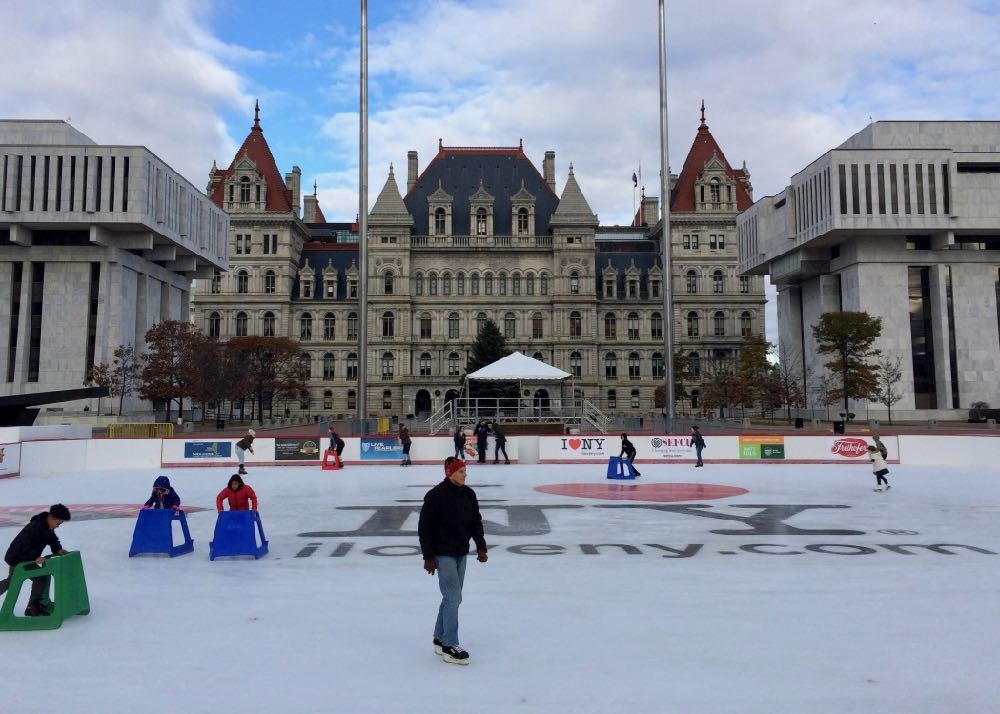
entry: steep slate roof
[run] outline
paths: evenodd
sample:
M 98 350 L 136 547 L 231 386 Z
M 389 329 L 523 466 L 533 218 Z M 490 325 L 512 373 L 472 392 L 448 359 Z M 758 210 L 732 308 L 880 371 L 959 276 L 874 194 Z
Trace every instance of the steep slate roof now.
M 413 221 L 406 205 L 403 200 L 396 182 L 392 165 L 390 163 L 390 170 L 386 181 L 369 215 L 369 222 L 385 223 L 405 225 L 412 225 Z
M 305 265 L 307 261 L 317 279 L 321 278 L 323 270 L 330 264 L 338 271 L 337 279 L 336 300 L 342 301 L 347 299 L 347 272 L 353 263 L 357 269 L 359 260 L 357 244 L 339 244 L 316 242 L 304 243 L 298 266 L 300 271 L 295 279 L 292 291 L 292 297 L 297 300 L 305 300 L 301 297 L 300 284 L 302 276 L 301 270 Z M 309 300 L 326 304 L 327 299 L 322 291 L 315 289 L 312 296 Z
M 640 299 L 649 299 L 649 270 L 655 267 L 662 268 L 658 242 L 647 239 L 634 241 L 618 241 L 600 240 L 601 232 L 598 231 L 595 255 L 595 288 L 599 296 L 603 291 L 603 271 L 610 265 L 617 270 L 616 294 L 620 296 L 625 294 L 626 286 L 626 272 L 633 264 L 640 274 Z M 614 299 L 610 302 L 603 303 L 599 307 L 614 308 Z
M 236 166 L 243 156 L 247 155 L 262 176 L 267 187 L 266 196 L 266 212 L 292 212 L 292 193 L 286 186 L 278 169 L 275 160 L 264 136 L 259 119 L 259 103 L 255 107 L 255 118 L 253 127 L 234 157 L 228 169 L 224 170 L 216 169 L 213 178 L 220 179 L 215 183 L 210 199 L 222 208 L 225 200 L 225 182 L 234 172 Z
M 551 224 L 588 224 L 596 226 L 598 222 L 597 216 L 593 213 L 576 180 L 572 165 L 570 164 L 568 177 L 557 209 L 551 220 Z
M 470 227 L 470 197 L 479 190 L 480 182 L 495 199 L 493 206 L 493 233 L 499 235 L 512 235 L 511 214 L 511 197 L 520 191 L 523 179 L 526 190 L 535 196 L 535 232 L 539 235 L 548 234 L 550 218 L 556 209 L 559 199 L 524 153 L 523 147 L 445 147 L 439 144 L 439 151 L 423 171 L 412 188 L 403 200 L 414 220 L 414 232 L 419 235 L 428 235 L 429 231 L 427 198 L 440 187 L 453 197 L 452 210 L 452 232 L 458 235 L 467 235 Z
M 715 154 L 724 165 L 726 174 L 735 182 L 737 210 L 742 211 L 750 207 L 753 202 L 741 178 L 745 178 L 745 173 L 742 169 L 734 170 L 729 164 L 723 152 L 716 142 L 705 122 L 703 107 L 702 118 L 695 139 L 685 161 L 672 194 L 671 211 L 682 212 L 695 212 L 695 184 L 698 177 Z

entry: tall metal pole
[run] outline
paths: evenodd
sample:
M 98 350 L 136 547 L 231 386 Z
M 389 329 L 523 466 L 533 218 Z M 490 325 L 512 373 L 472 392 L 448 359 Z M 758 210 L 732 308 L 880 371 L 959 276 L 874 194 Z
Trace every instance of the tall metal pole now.
M 368 88 L 367 65 L 367 0 L 361 0 L 360 53 L 360 116 L 359 139 L 359 266 L 360 277 L 358 287 L 359 307 L 359 357 L 357 415 L 357 420 L 367 420 L 368 412 L 367 401 L 368 351 L 368 312 L 367 295 L 368 279 L 367 258 L 368 162 Z
M 660 122 L 660 192 L 662 203 L 662 233 L 661 244 L 663 271 L 665 388 L 666 418 L 665 429 L 667 433 L 673 432 L 675 419 L 674 379 L 674 319 L 672 289 L 672 243 L 670 225 L 670 183 L 668 149 L 667 102 L 666 79 L 666 40 L 664 0 L 659 0 L 659 30 Z

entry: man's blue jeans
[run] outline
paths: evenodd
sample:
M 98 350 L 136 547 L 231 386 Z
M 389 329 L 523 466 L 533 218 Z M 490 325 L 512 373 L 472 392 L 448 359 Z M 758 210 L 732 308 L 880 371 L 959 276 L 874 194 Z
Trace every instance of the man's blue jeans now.
M 466 556 L 436 556 L 436 563 L 439 585 L 442 596 L 434 632 L 434 637 L 447 646 L 459 646 L 458 631 L 458 610 L 462 600 L 462 591 L 466 566 Z
M 703 465 L 702 455 L 703 447 L 696 446 L 697 464 L 695 465 Z

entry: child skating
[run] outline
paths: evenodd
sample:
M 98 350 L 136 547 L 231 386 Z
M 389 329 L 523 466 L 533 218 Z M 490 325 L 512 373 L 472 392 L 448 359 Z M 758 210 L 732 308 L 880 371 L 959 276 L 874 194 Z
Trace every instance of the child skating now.
M 877 447 L 870 444 L 867 448 L 869 460 L 871 461 L 874 474 L 876 478 L 876 487 L 872 490 L 877 491 L 883 491 L 881 487 L 884 482 L 886 491 L 892 489 L 886 477 L 889 472 L 886 462 L 882 454 Z

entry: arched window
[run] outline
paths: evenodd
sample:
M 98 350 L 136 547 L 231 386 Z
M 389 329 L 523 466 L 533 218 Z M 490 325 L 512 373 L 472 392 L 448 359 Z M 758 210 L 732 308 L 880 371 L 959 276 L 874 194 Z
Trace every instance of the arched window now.
M 476 236 L 483 236 L 487 235 L 487 212 L 485 208 L 479 207 L 476 212 Z
M 249 273 L 245 270 L 240 270 L 237 274 L 237 293 L 246 294 L 249 292 Z
M 425 352 L 420 354 L 419 363 L 419 376 L 431 376 L 431 357 L 430 353 Z
M 628 371 L 630 379 L 637 379 L 641 378 L 641 362 L 639 354 L 635 352 L 629 353 L 628 362 Z
M 491 272 L 487 272 L 484 277 L 484 295 L 493 295 L 493 276 Z
M 244 176 L 240 180 L 239 186 L 240 202 L 246 203 L 251 200 L 251 183 L 249 177 Z
M 222 276 L 220 271 L 216 270 L 213 275 L 211 282 L 211 294 L 221 294 L 221 284 Z
M 748 337 L 752 335 L 752 318 L 750 312 L 745 311 L 740 314 L 740 333 L 742 337 Z
M 698 278 L 696 270 L 688 270 L 686 274 L 686 289 L 688 294 L 695 294 L 698 290 Z
M 420 317 L 419 327 L 420 331 L 420 339 L 431 339 L 432 335 L 432 318 L 430 313 L 422 313 Z
M 604 321 L 605 339 L 616 339 L 617 337 L 616 315 L 610 312 L 605 314 Z
M 390 311 L 385 311 L 382 316 L 382 337 L 387 338 L 394 337 L 394 314 Z
M 262 326 L 263 328 L 262 335 L 268 337 L 274 337 L 276 333 L 276 320 L 273 312 L 268 311 L 263 314 L 263 322 Z
M 478 312 L 476 318 L 476 332 L 477 336 L 481 334 L 485 326 L 487 320 L 487 316 L 485 312 Z
M 352 352 L 347 355 L 346 362 L 346 375 L 348 380 L 356 380 L 358 377 L 358 358 L 357 353 Z
M 451 352 L 448 357 L 448 376 L 457 376 L 460 374 L 459 367 L 459 356 L 457 352 Z
M 548 274 L 544 273 L 540 275 L 539 288 L 539 294 L 543 296 L 548 295 Z
M 449 339 L 458 339 L 460 332 L 460 315 L 456 312 L 451 312 L 448 317 L 448 333 Z
M 532 315 L 532 337 L 535 339 L 542 339 L 544 336 L 544 318 L 540 312 L 537 312 Z
M 329 411 L 333 409 L 333 392 L 330 390 L 325 390 L 323 394 L 323 409 Z
M 478 274 L 472 274 L 470 280 L 470 295 L 479 295 L 479 286 L 480 282 Z
M 712 277 L 713 283 L 713 294 L 722 294 L 724 291 L 724 273 L 720 270 L 715 270 Z
M 393 354 L 389 352 L 385 352 L 382 356 L 381 361 L 381 371 L 383 380 L 389 380 L 393 379 L 394 373 L 394 358 Z
M 354 312 L 348 313 L 347 324 L 347 340 L 358 340 L 358 314 Z
M 438 292 L 438 277 L 435 273 L 431 273 L 429 277 L 428 285 L 429 289 L 428 291 L 430 296 L 436 296 Z
M 497 284 L 497 294 L 502 296 L 507 294 L 507 277 L 506 273 L 500 273 L 498 277 Z
M 439 207 L 435 210 L 434 217 L 434 235 L 442 235 L 442 236 L 446 234 L 446 212 L 443 207 Z
M 651 358 L 652 378 L 663 378 L 665 374 L 663 354 L 654 351 Z
M 512 277 L 512 294 L 516 296 L 521 294 L 521 276 L 519 273 L 515 273 Z
M 570 356 L 570 371 L 573 376 L 578 377 L 582 377 L 582 358 L 580 352 L 573 352 Z
M 301 353 L 298 359 L 303 378 L 308 379 L 312 377 L 312 361 L 310 355 L 307 353 Z
M 324 316 L 324 339 L 331 340 L 335 338 L 336 326 L 336 319 L 335 314 L 331 312 L 327 312 Z
M 540 352 L 536 352 L 532 355 L 533 359 L 535 359 L 541 361 L 545 361 L 544 355 Z
M 617 356 L 613 353 L 607 353 L 605 357 L 605 375 L 607 379 L 617 379 Z
M 582 334 L 582 320 L 581 313 L 577 311 L 570 312 L 569 321 L 569 329 L 570 337 L 580 338 Z
M 383 402 L 382 406 L 384 410 L 391 410 L 393 406 L 392 401 L 392 394 L 391 390 L 383 390 Z
M 335 375 L 335 358 L 334 354 L 328 352 L 323 355 L 323 379 L 332 379 Z
M 607 391 L 607 406 L 609 409 L 613 409 L 617 408 L 617 403 L 616 390 L 611 389 Z
M 415 295 L 423 295 L 423 276 L 420 272 L 414 275 L 413 282 L 413 289 Z
M 355 410 L 357 407 L 357 395 L 355 390 L 349 390 L 347 394 L 347 410 Z
M 653 312 L 650 318 L 651 337 L 654 339 L 663 339 L 663 321 L 661 313 L 657 312 Z
M 579 275 L 576 271 L 570 272 L 569 281 L 569 290 L 571 294 L 579 294 L 580 286 Z
M 209 314 L 208 321 L 208 333 L 209 337 L 219 337 L 221 332 L 221 315 L 217 312 L 213 312 Z
M 383 280 L 383 292 L 388 295 L 393 294 L 394 290 L 394 277 L 392 272 L 385 272 Z
M 640 335 L 639 318 L 638 313 L 634 312 L 629 312 L 627 319 L 628 340 L 638 340 Z
M 520 235 L 527 235 L 529 228 L 529 213 L 527 208 L 522 207 L 517 210 L 517 233 Z
M 246 312 L 239 312 L 236 314 L 235 327 L 235 335 L 241 337 L 247 336 L 248 332 L 248 318 Z
M 442 294 L 445 296 L 450 296 L 452 292 L 452 277 L 450 273 L 444 273 L 442 280 Z
M 640 389 L 632 389 L 630 393 L 630 405 L 632 409 L 636 409 L 640 408 Z
M 698 313 L 694 311 L 687 312 L 687 333 L 689 337 L 695 337 L 699 336 L 699 322 Z
M 465 295 L 465 277 L 464 273 L 458 273 L 456 280 L 456 289 L 457 295 Z
M 505 339 L 514 339 L 516 336 L 516 315 L 512 312 L 507 312 L 504 316 L 504 335 Z
M 716 311 L 713 316 L 713 328 L 714 336 L 723 336 L 726 334 L 725 325 L 725 314 L 721 311 Z
M 264 292 L 267 294 L 274 294 L 276 291 L 276 273 L 272 270 L 267 270 L 264 275 Z
M 312 340 L 312 317 L 310 313 L 303 313 L 300 319 L 300 340 Z
M 690 374 L 697 379 L 701 376 L 700 356 L 698 352 L 691 351 L 688 356 Z
M 721 200 L 721 193 L 719 179 L 713 178 L 709 186 L 710 192 L 710 199 L 711 203 L 718 204 Z
M 526 295 L 533 296 L 535 292 L 535 276 L 532 274 L 528 274 L 526 277 Z

